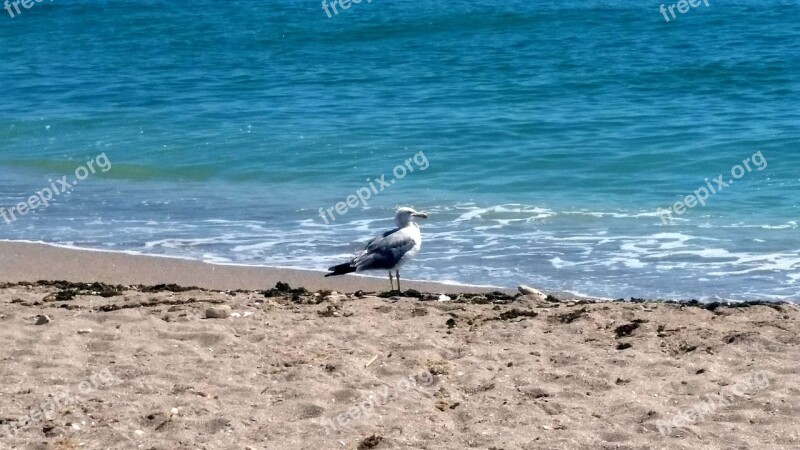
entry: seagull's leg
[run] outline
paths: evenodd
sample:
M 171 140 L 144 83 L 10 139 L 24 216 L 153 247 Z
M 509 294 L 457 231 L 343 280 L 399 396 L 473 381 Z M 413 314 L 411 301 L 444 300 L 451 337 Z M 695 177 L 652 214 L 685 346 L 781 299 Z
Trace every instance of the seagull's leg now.
M 393 278 L 391 270 L 389 271 L 390 285 L 390 292 L 394 290 Z M 399 282 L 399 279 L 398 280 Z
M 395 271 L 397 279 L 397 283 L 398 291 L 401 291 L 400 284 L 400 276 L 399 271 Z

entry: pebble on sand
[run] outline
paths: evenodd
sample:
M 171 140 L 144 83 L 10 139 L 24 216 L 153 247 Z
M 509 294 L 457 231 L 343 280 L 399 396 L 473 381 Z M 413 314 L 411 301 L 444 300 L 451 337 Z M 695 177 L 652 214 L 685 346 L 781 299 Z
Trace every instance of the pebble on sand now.
M 538 290 L 528 286 L 524 285 L 518 285 L 518 289 L 521 294 L 531 297 L 535 300 L 545 300 L 547 297 L 547 295 Z
M 341 294 L 335 291 L 334 291 L 329 294 L 322 299 L 333 304 L 337 304 L 342 302 L 343 301 L 347 301 L 348 299 L 347 295 Z
M 227 305 L 220 305 L 222 306 L 209 307 L 205 312 L 205 317 L 209 319 L 223 319 L 228 318 L 231 314 L 231 307 Z
M 38 315 L 36 319 L 35 325 L 39 326 L 47 324 L 51 322 L 51 318 L 47 315 Z
M 79 329 L 77 333 L 82 335 L 84 334 L 88 334 L 92 333 L 92 329 Z

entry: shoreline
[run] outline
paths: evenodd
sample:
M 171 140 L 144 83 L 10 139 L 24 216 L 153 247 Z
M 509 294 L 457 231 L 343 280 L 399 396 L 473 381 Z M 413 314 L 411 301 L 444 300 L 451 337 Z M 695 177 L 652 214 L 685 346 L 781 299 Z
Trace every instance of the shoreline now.
M 279 283 L 285 283 L 294 288 L 304 288 L 312 292 L 331 291 L 344 293 L 365 292 L 387 292 L 388 280 L 377 273 L 353 274 L 337 277 L 323 277 L 327 272 L 307 269 L 208 262 L 180 256 L 145 254 L 133 251 L 95 249 L 43 242 L 0 240 L 0 284 L 29 283 L 63 281 L 75 283 L 99 282 L 112 285 L 141 286 L 174 285 L 213 291 L 255 291 L 271 289 Z M 577 294 L 573 292 L 540 290 L 545 294 L 552 295 L 562 301 L 593 302 L 671 303 L 693 306 L 787 304 L 799 304 L 791 299 L 757 298 L 745 300 L 718 299 L 708 300 L 665 298 L 607 298 Z M 448 294 L 477 294 L 495 292 L 514 295 L 518 292 L 516 283 L 511 287 L 472 285 L 446 281 L 405 280 L 401 281 L 403 291 L 413 290 L 425 293 Z
M 303 287 L 312 291 L 331 290 L 343 292 L 368 291 L 385 291 L 388 287 L 388 279 L 369 275 L 352 275 L 324 278 L 325 272 L 303 269 L 212 263 L 175 256 L 138 254 L 130 252 L 82 248 L 41 242 L 19 241 L 0 241 L 0 283 L 35 282 L 42 280 L 61 280 L 73 282 L 101 282 L 110 284 L 142 285 L 174 284 L 219 291 L 234 290 L 255 290 L 272 288 L 279 282 L 284 282 L 293 287 Z M 510 288 L 412 280 L 402 280 L 402 290 L 413 289 L 424 292 L 449 293 L 453 292 L 470 293 L 500 292 L 513 293 L 516 289 Z M 559 293 L 562 297 L 578 299 L 583 298 L 567 293 Z

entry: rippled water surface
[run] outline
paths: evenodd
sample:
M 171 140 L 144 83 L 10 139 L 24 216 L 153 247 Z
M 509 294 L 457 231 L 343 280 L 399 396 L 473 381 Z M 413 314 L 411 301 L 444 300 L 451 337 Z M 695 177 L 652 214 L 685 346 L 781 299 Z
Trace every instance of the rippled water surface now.
M 318 1 L 55 1 L 36 4 L 15 18 L 0 15 L 0 206 L 10 208 L 103 152 L 113 167 L 89 176 L 45 208 L 0 225 L 0 239 L 43 241 L 85 247 L 179 256 L 219 262 L 322 269 L 353 253 L 368 236 L 391 226 L 392 209 L 404 204 L 432 212 L 423 229 L 425 242 L 416 262 L 407 266 L 405 277 L 502 286 L 522 283 L 604 297 L 773 298 L 800 300 L 800 233 L 797 228 L 800 179 L 800 4 L 794 1 L 710 2 L 666 22 L 655 3 L 611 1 L 362 2 L 328 19 Z M 356 208 L 328 224 L 318 215 L 377 178 L 422 151 L 427 162 L 369 199 L 367 208 Z M 721 176 L 728 186 L 667 224 L 656 214 Z M 759 151 L 762 158 L 737 180 L 730 170 Z

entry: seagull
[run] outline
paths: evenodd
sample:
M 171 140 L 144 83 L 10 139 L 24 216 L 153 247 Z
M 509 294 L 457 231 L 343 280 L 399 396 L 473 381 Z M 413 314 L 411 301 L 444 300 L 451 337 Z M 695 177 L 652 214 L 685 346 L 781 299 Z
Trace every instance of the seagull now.
M 391 288 L 390 290 L 394 290 L 392 271 L 394 269 L 397 279 L 397 290 L 400 291 L 400 278 L 399 269 L 417 254 L 421 247 L 422 240 L 420 228 L 412 218 L 420 218 L 427 219 L 428 215 L 409 207 L 401 207 L 396 211 L 395 220 L 396 228 L 381 234 L 370 240 L 364 250 L 349 262 L 330 267 L 326 277 L 340 275 L 368 270 L 388 270 Z

